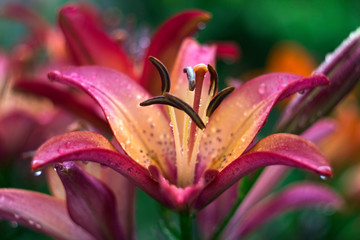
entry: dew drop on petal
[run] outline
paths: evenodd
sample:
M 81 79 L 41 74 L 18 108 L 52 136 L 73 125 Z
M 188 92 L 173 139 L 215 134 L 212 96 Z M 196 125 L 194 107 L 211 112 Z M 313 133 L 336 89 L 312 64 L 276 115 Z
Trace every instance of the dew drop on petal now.
M 59 154 L 63 154 L 65 152 L 64 149 L 60 148 L 57 150 Z
M 258 91 L 260 95 L 261 93 L 261 95 L 265 93 L 266 88 L 265 83 L 261 83 L 259 86 Z
M 206 27 L 206 23 L 202 22 L 199 22 L 197 26 L 199 30 L 204 30 Z
M 325 181 L 325 180 L 329 179 L 325 176 L 321 175 L 320 178 Z
M 15 228 L 18 227 L 18 222 L 16 221 L 10 221 L 11 227 Z
M 42 173 L 41 169 L 40 171 L 37 171 L 33 174 L 36 176 L 40 176 Z
M 40 224 L 38 223 L 36 223 L 35 226 L 37 229 L 41 229 L 42 228 Z

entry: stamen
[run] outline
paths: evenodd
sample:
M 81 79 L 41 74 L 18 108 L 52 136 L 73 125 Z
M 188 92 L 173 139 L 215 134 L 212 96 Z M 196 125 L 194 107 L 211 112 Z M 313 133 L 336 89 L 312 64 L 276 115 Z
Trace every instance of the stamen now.
M 188 104 L 179 98 L 169 93 L 164 93 L 164 97 L 171 101 L 177 108 L 184 111 L 193 121 L 200 129 L 204 129 L 205 127 L 205 125 L 200 117 L 194 109 Z
M 163 94 L 170 91 L 170 78 L 169 73 L 167 69 L 163 63 L 158 59 L 154 57 L 151 56 L 148 58 L 151 62 L 157 69 L 161 78 L 162 84 L 162 94 Z
M 208 64 L 208 68 L 210 75 L 210 80 L 209 95 L 214 96 L 218 90 L 218 75 L 215 69 L 212 65 Z
M 140 103 L 140 106 L 149 106 L 155 104 L 160 104 L 167 105 L 180 109 L 176 104 L 163 96 L 164 95 L 159 95 L 161 96 L 156 96 L 145 101 Z
M 206 113 L 207 117 L 210 117 L 212 114 L 224 99 L 231 93 L 236 89 L 233 87 L 229 87 L 227 88 L 226 88 L 221 91 L 213 98 L 209 104 L 208 109 L 207 107 Z
M 195 89 L 195 73 L 192 67 L 187 67 L 183 69 L 183 72 L 186 73 L 189 83 L 189 90 L 192 91 Z

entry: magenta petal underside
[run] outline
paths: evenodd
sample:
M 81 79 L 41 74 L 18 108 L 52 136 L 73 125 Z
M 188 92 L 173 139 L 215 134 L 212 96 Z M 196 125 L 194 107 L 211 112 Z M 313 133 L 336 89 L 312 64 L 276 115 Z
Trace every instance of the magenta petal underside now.
M 323 75 L 315 75 L 311 77 L 305 78 L 299 75 L 282 73 L 272 73 L 258 77 L 247 82 L 230 94 L 215 111 L 211 117 L 204 132 L 200 148 L 200 157 L 212 168 L 221 170 L 242 154 L 248 147 L 265 122 L 273 106 L 279 101 L 298 91 L 320 85 L 328 84 L 328 79 Z
M 280 166 L 272 166 L 266 167 L 258 178 L 248 194 L 246 196 L 237 210 L 230 222 L 228 225 L 237 228 L 237 224 L 234 222 L 238 222 L 242 217 L 249 207 L 256 203 L 270 192 L 284 177 L 288 171 L 290 167 L 278 165 Z M 326 119 L 322 119 L 317 122 L 300 136 L 314 143 L 324 138 L 334 130 L 335 124 L 334 120 Z M 235 230 L 231 228 L 227 229 L 227 233 Z
M 217 48 L 216 53 L 217 58 L 220 59 L 230 61 L 235 61 L 239 59 L 241 54 L 241 51 L 237 43 L 233 42 L 211 42 L 215 44 Z
M 150 91 L 153 94 L 157 93 L 161 90 L 160 83 L 153 80 L 158 78 L 158 74 L 156 70 L 148 60 L 148 56 L 153 56 L 161 60 L 171 73 L 172 71 L 174 63 L 182 42 L 187 37 L 191 36 L 209 21 L 211 16 L 208 12 L 197 10 L 190 10 L 179 13 L 168 20 L 158 29 L 153 38 L 144 59 L 144 65 L 142 74 L 140 80 L 140 84 Z
M 316 122 L 300 135 L 303 137 L 308 140 L 314 143 L 316 143 L 320 141 L 325 138 L 336 130 L 337 126 L 337 122 L 333 119 L 327 118 L 323 118 L 325 119 L 321 119 Z
M 93 100 L 86 95 L 82 96 L 81 97 L 82 93 L 78 94 L 71 93 L 71 91 L 58 88 L 47 83 L 30 81 L 20 81 L 15 84 L 16 89 L 17 89 L 50 99 L 54 104 L 61 106 L 75 115 L 81 118 L 85 119 L 100 129 L 104 132 L 111 132 L 108 125 L 105 120 L 102 113 L 100 108 L 95 104 Z
M 342 205 L 343 201 L 339 195 L 331 189 L 319 184 L 302 182 L 302 183 L 294 184 L 288 187 L 279 194 L 280 195 L 270 197 L 260 202 L 249 210 L 244 217 L 241 222 L 238 223 L 238 226 L 235 231 L 230 234 L 233 236 L 226 239 L 238 239 L 248 234 L 270 219 L 286 211 L 307 207 L 317 207 L 320 205 L 327 209 L 332 208 L 337 209 Z
M 70 48 L 73 57 L 77 64 L 82 65 L 97 65 L 104 66 L 116 69 L 131 77 L 135 77 L 133 63 L 119 44 L 114 41 L 101 29 L 97 19 L 94 19 L 94 16 L 89 15 L 86 7 L 81 5 L 69 4 L 61 9 L 59 12 L 59 24 L 66 38 L 67 43 Z
M 97 239 L 125 239 L 123 232 L 119 225 L 116 208 L 117 209 L 115 197 L 112 191 L 102 182 L 81 170 L 74 162 L 67 162 L 65 163 L 55 165 L 55 168 L 64 186 L 66 193 L 66 201 L 69 214 L 75 223 L 81 226 L 93 235 Z
M 79 88 L 87 93 L 95 99 L 103 110 L 117 140 L 126 153 L 140 164 L 146 168 L 151 165 L 156 165 L 161 168 L 163 174 L 170 174 L 172 171 L 166 168 L 174 168 L 175 164 L 171 162 L 174 158 L 172 158 L 174 146 L 173 145 L 173 137 L 167 116 L 163 112 L 161 106 L 157 105 L 142 107 L 138 104 L 152 97 L 142 87 L 123 74 L 115 70 L 96 66 L 86 66 L 82 67 L 70 67 L 55 71 L 49 73 L 49 79 L 58 81 Z M 165 177 L 172 179 L 171 175 Z
M 65 203 L 64 201 L 55 198 L 44 194 L 25 190 L 11 189 L 0 189 L 0 217 L 3 217 L 11 221 L 16 221 L 16 222 L 34 230 L 58 239 L 94 239 L 90 234 L 73 222 L 68 214 Z
M 197 213 L 197 217 L 196 217 L 198 228 L 199 226 L 199 231 L 204 239 L 209 239 L 215 232 L 215 231 L 219 226 L 225 219 L 225 217 L 229 214 L 231 209 L 233 208 L 236 201 L 238 197 L 239 187 L 238 183 L 232 186 L 223 193 L 216 199 L 213 202 Z
M 200 209 L 206 205 L 237 181 L 247 174 L 261 167 L 272 165 L 285 165 L 315 172 L 323 176 L 331 176 L 332 174 L 331 168 L 326 158 L 314 144 L 298 136 L 289 134 L 274 134 L 263 139 L 258 143 L 247 153 L 241 156 L 232 162 L 220 172 L 214 180 L 203 190 L 194 206 L 196 209 Z
M 113 169 L 123 175 L 131 182 L 147 193 L 153 198 L 163 204 L 168 206 L 168 202 L 165 196 L 161 194 L 157 183 L 150 177 L 148 172 L 145 169 L 130 158 L 116 151 L 110 143 L 102 136 L 96 133 L 84 131 L 77 132 L 73 132 L 54 137 L 49 140 L 39 148 L 34 157 L 32 164 L 32 169 L 37 170 L 56 163 L 71 161 L 87 161 L 96 162 Z

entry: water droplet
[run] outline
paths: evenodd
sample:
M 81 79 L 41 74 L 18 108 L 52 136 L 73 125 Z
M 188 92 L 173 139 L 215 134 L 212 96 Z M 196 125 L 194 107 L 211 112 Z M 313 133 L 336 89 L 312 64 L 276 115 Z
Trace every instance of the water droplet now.
M 58 151 L 59 154 L 63 154 L 65 151 L 61 148 L 59 148 Z
M 321 175 L 320 178 L 325 181 L 325 180 L 329 179 L 325 176 Z
M 19 220 L 20 218 L 21 217 L 17 214 L 14 214 L 15 219 Z
M 70 76 L 70 78 L 77 78 L 78 76 L 78 74 L 74 72 L 75 73 L 71 73 Z
M 199 30 L 204 30 L 206 27 L 206 23 L 202 22 L 199 22 L 197 26 Z
M 40 176 L 42 173 L 41 169 L 40 171 L 37 171 L 33 174 L 36 176 Z
M 54 70 L 53 73 L 57 75 L 61 75 L 60 71 L 56 70 Z
M 29 220 L 28 222 L 30 225 L 34 225 L 34 221 L 33 220 Z
M 241 141 L 244 142 L 245 142 L 246 138 L 245 140 L 245 137 L 241 137 Z
M 266 88 L 265 83 L 261 83 L 259 86 L 258 91 L 260 95 L 261 93 L 261 95 L 265 93 Z
M 18 227 L 18 223 L 15 221 L 10 221 L 11 227 L 15 228 Z
M 35 226 L 37 229 L 41 229 L 42 228 L 40 224 L 38 223 L 36 223 Z

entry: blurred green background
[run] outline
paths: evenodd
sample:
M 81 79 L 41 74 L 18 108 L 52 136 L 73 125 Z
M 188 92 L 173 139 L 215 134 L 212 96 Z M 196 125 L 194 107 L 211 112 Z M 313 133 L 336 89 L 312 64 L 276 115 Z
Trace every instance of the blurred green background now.
M 360 25 L 360 1 L 340 0 L 333 1 L 317 0 L 308 1 L 298 0 L 280 0 L 276 1 L 260 0 L 183 0 L 179 1 L 167 0 L 134 0 L 128 1 L 112 0 L 92 1 L 102 13 L 118 14 L 120 27 L 132 20 L 138 28 L 146 28 L 152 31 L 171 15 L 181 10 L 192 8 L 204 9 L 212 14 L 212 19 L 204 30 L 198 34 L 198 40 L 202 42 L 212 40 L 230 40 L 240 44 L 242 56 L 240 60 L 235 62 L 219 62 L 218 67 L 220 77 L 224 84 L 225 77 L 238 77 L 250 70 L 264 68 L 269 51 L 278 41 L 291 40 L 300 43 L 311 53 L 317 63 L 321 62 L 327 53 L 331 52 L 352 31 Z M 319 210 L 309 210 L 287 214 L 260 229 L 258 233 L 254 234 L 250 239 L 279 239 L 331 239 L 333 235 L 331 229 L 343 218 L 336 216 L 331 216 Z M 30 171 L 29 162 L 23 165 L 16 164 L 0 168 L 0 187 L 14 187 L 47 192 L 43 176 L 35 177 Z M 150 235 L 157 239 L 162 237 L 155 234 L 159 226 L 159 212 L 160 206 L 140 191 L 137 201 L 137 231 L 138 239 L 150 239 Z M 26 36 L 26 28 L 17 22 L 6 19 L 0 19 L 0 49 L 4 51 L 10 50 Z M 57 8 L 71 1 L 42 0 L 18 1 L 30 6 L 51 23 L 56 24 Z M 0 239 L 48 239 L 13 223 L 5 221 L 0 221 Z M 352 227 L 353 221 L 348 223 L 341 239 L 354 239 L 360 236 L 360 222 Z M 304 173 L 297 170 L 285 180 L 289 182 L 304 178 Z M 271 116 L 264 133 L 271 130 L 271 125 L 275 120 L 275 115 Z M 0 9 L 5 3 L 10 1 L 0 0 Z

